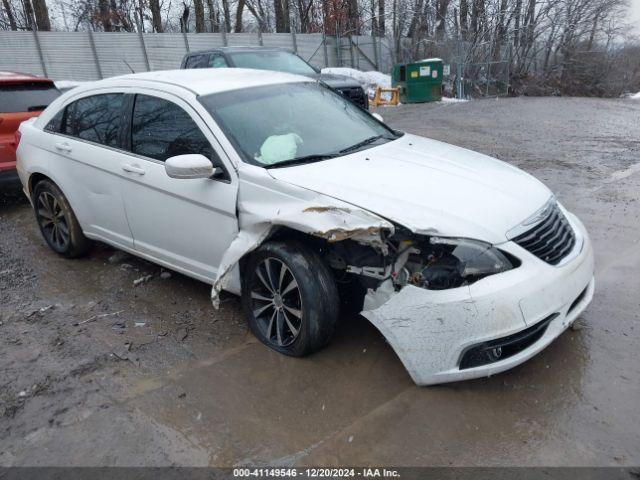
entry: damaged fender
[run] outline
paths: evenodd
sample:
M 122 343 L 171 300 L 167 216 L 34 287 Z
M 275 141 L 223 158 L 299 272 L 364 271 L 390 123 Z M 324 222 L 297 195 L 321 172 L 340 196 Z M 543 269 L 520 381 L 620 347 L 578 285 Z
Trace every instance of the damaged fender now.
M 248 173 L 253 175 L 252 182 L 246 177 L 238 197 L 238 209 L 239 229 L 238 233 L 222 257 L 216 278 L 213 284 L 211 296 L 214 307 L 219 308 L 219 292 L 227 288 L 234 268 L 245 255 L 260 246 L 277 227 L 286 227 L 333 242 L 350 239 L 365 245 L 369 245 L 384 252 L 386 248 L 383 235 L 395 232 L 393 224 L 374 214 L 332 198 L 264 176 L 248 167 Z M 274 183 L 278 183 L 277 190 L 270 188 Z

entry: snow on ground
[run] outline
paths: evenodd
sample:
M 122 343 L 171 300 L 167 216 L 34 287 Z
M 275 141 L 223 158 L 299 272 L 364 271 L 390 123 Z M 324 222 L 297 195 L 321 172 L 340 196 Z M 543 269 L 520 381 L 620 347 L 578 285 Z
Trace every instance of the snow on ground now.
M 630 97 L 631 99 L 640 100 L 640 92 L 638 92 L 638 93 L 630 95 Z
M 369 96 L 372 98 L 377 87 L 386 88 L 391 88 L 391 76 L 377 71 L 361 71 L 356 69 L 344 67 L 322 68 L 322 74 L 330 74 L 346 76 L 352 78 L 362 84 L 363 87 Z M 453 98 L 443 97 L 440 103 L 453 103 L 466 102 L 469 100 L 464 100 Z M 431 61 L 440 59 L 426 59 Z
M 445 97 L 443 96 L 441 100 L 436 103 L 447 104 L 464 103 L 469 101 L 469 99 L 461 99 L 450 97 Z

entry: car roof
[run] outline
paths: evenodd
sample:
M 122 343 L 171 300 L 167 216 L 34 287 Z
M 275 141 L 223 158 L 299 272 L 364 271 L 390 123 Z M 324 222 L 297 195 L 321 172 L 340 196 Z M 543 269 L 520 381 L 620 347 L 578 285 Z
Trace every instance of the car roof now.
M 31 82 L 53 83 L 50 79 L 29 74 L 17 72 L 0 71 L 0 83 L 6 84 L 10 83 L 11 84 L 26 82 L 33 83 Z
M 293 53 L 293 51 L 287 48 L 275 47 L 251 46 L 232 46 L 230 47 L 219 47 L 213 48 L 190 52 L 186 55 L 189 56 L 217 52 L 227 53 L 246 52 L 284 52 Z
M 204 95 L 256 86 L 313 81 L 307 77 L 280 72 L 250 69 L 231 68 L 223 69 L 213 69 L 189 69 L 158 71 L 124 75 L 86 84 L 73 91 L 90 90 L 97 88 L 127 86 L 132 84 L 148 85 L 153 83 L 182 88 L 190 91 L 197 95 Z

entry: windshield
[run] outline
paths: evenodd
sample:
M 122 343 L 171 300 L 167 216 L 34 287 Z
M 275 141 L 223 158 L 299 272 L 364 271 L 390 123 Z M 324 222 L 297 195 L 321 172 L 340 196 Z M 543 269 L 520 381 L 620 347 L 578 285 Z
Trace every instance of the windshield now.
M 312 75 L 316 74 L 315 70 L 296 55 L 285 51 L 259 52 L 252 51 L 248 52 L 240 52 L 230 53 L 229 55 L 235 67 L 242 68 L 270 70 L 302 75 Z
M 48 105 L 61 94 L 55 87 L 53 83 L 39 82 L 32 82 L 13 85 L 0 85 L 0 113 L 27 112 L 44 110 Z
M 274 167 L 297 163 L 305 163 L 342 155 L 395 139 L 398 134 L 384 126 L 367 113 L 340 95 L 318 83 L 303 82 L 297 83 L 270 85 L 213 94 L 199 98 L 201 102 L 222 128 L 246 162 L 265 167 Z

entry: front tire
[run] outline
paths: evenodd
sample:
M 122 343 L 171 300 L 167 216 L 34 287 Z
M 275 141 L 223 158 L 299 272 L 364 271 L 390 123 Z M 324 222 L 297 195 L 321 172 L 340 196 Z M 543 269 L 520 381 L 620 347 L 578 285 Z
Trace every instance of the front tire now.
M 293 356 L 303 356 L 320 349 L 328 343 L 333 333 L 338 319 L 339 299 L 334 279 L 329 268 L 318 254 L 300 242 L 282 242 L 278 241 L 264 244 L 250 256 L 243 269 L 242 296 L 243 307 L 247 316 L 250 329 L 262 343 L 283 354 Z
M 90 240 L 85 237 L 81 229 L 78 221 L 68 201 L 60 189 L 52 182 L 48 180 L 42 180 L 34 186 L 33 197 L 34 213 L 41 232 L 48 246 L 57 253 L 68 258 L 75 258 L 84 255 L 90 247 Z

